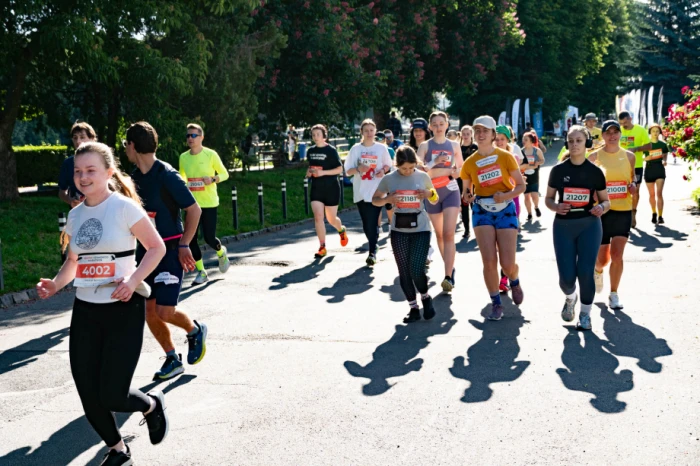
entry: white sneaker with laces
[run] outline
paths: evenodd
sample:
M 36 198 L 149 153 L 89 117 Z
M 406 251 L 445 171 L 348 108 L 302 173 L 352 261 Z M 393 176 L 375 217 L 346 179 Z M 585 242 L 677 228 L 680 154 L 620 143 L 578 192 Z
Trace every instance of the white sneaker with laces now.
M 599 272 L 595 270 L 594 269 L 594 274 L 595 290 L 597 294 L 602 293 L 604 285 L 604 281 L 603 272 Z
M 618 293 L 616 292 L 611 292 L 609 296 L 609 307 L 616 310 L 619 309 L 623 309 L 624 306 L 621 304 Z
M 573 299 L 566 298 L 564 307 L 561 312 L 562 319 L 566 322 L 572 322 L 575 317 L 575 307 L 577 303 L 578 299 L 578 295 L 575 295 Z
M 230 262 L 227 256 L 227 249 L 226 247 L 222 245 L 221 249 L 223 250 L 223 254 L 220 256 L 218 256 L 219 267 L 219 271 L 222 273 L 226 273 L 228 270 L 230 266 Z
M 208 277 L 205 271 L 198 271 L 198 272 L 193 282 L 196 284 L 202 284 L 208 281 Z

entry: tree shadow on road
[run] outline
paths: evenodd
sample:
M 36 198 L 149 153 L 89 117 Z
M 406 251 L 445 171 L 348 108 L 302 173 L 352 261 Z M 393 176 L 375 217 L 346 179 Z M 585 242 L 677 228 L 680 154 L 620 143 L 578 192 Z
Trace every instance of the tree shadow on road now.
M 329 296 L 328 303 L 340 303 L 349 295 L 354 295 L 361 294 L 373 287 L 371 283 L 374 279 L 372 275 L 373 271 L 371 267 L 363 266 L 356 270 L 349 276 L 339 278 L 331 287 L 325 287 L 319 290 L 318 294 L 322 296 Z
M 651 373 L 659 373 L 662 369 L 662 365 L 656 358 L 673 354 L 673 352 L 664 339 L 657 338 L 649 329 L 634 323 L 632 319 L 620 309 L 612 311 L 603 303 L 596 304 L 601 310 L 601 316 L 604 320 L 604 331 L 609 342 L 605 347 L 614 355 L 634 358 L 638 360 L 637 365 L 642 369 Z
M 634 246 L 643 248 L 643 252 L 654 252 L 658 249 L 664 249 L 672 247 L 672 243 L 661 242 L 658 238 L 638 229 L 631 229 L 628 243 Z
M 320 272 L 324 270 L 326 266 L 334 260 L 334 256 L 330 256 L 322 259 L 316 259 L 312 262 L 300 268 L 287 272 L 272 279 L 273 284 L 268 288 L 271 290 L 280 290 L 285 288 L 291 284 L 296 284 L 306 282 L 317 278 Z
M 32 447 L 28 446 L 17 449 L 0 458 L 0 464 L 12 465 L 17 464 L 68 464 L 89 449 L 103 442 L 89 424 L 85 416 L 80 416 L 53 434 L 37 448 L 32 450 Z M 182 375 L 161 390 L 166 393 L 195 379 L 197 375 Z M 115 417 L 118 427 L 121 428 L 133 413 L 118 413 Z M 139 389 L 144 392 L 150 391 L 157 386 L 160 382 L 152 382 Z M 105 451 L 101 450 L 89 464 L 99 464 Z M 148 435 L 145 425 L 143 435 Z
M 466 380 L 471 382 L 460 401 L 471 403 L 488 401 L 494 392 L 490 385 L 495 383 L 512 382 L 519 378 L 530 364 L 530 361 L 516 361 L 520 350 L 517 339 L 523 326 L 530 321 L 525 320 L 519 308 L 511 304 L 506 306 L 502 321 L 490 321 L 484 318 L 482 322 L 470 319 L 471 325 L 482 332 L 482 337 L 467 350 L 467 360 L 462 356 L 456 357 L 450 372 L 453 377 Z M 491 303 L 482 310 L 482 316 L 486 316 L 491 310 Z
M 46 353 L 52 348 L 62 342 L 65 338 L 69 336 L 69 328 L 64 328 L 26 342 L 0 353 L 0 375 L 25 366 L 37 360 L 39 356 Z
M 437 314 L 431 321 L 422 320 L 414 323 L 402 325 L 396 325 L 394 335 L 386 342 L 377 347 L 373 353 L 373 359 L 367 365 L 363 366 L 353 361 L 345 361 L 344 365 L 349 374 L 354 377 L 366 378 L 370 381 L 362 387 L 363 395 L 372 396 L 380 395 L 388 391 L 394 384 L 389 382 L 389 378 L 405 376 L 411 372 L 419 371 L 422 367 L 423 359 L 416 357 L 420 351 L 429 345 L 429 338 L 439 335 L 447 334 L 457 321 L 451 309 L 452 300 L 450 295 L 439 295 L 434 298 L 434 304 Z
M 634 389 L 633 374 L 630 370 L 623 370 L 617 374 L 615 371 L 619 365 L 618 359 L 607 351 L 608 342 L 599 338 L 596 334 L 591 331 L 580 332 L 573 326 L 565 326 L 568 332 L 564 340 L 564 349 L 561 358 L 566 368 L 560 368 L 556 370 L 566 388 L 570 390 L 585 392 L 595 396 L 590 401 L 592 406 L 602 413 L 618 413 L 626 410 L 626 403 L 617 399 L 618 394 Z M 580 342 L 583 335 L 584 343 Z

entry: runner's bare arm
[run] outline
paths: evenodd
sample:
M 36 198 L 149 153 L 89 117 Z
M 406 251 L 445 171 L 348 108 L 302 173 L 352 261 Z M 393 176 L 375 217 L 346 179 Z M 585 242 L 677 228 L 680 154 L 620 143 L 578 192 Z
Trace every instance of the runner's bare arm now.
M 544 154 L 543 151 L 538 148 L 537 151 L 537 157 L 536 166 L 542 166 L 545 162 Z
M 461 170 L 461 168 L 464 162 L 463 153 L 462 155 L 461 146 L 455 141 L 452 142 L 452 143 L 454 151 L 455 161 L 455 167 L 457 171 Z
M 428 143 L 427 141 L 422 143 L 418 148 L 417 153 L 417 157 L 420 163 L 416 167 L 428 173 L 429 168 L 426 164 L 425 160 L 425 156 L 427 152 Z
M 502 202 L 510 200 L 515 198 L 524 192 L 526 187 L 525 182 L 523 178 L 519 168 L 515 168 L 517 169 L 509 170 L 510 177 L 515 181 L 515 185 L 514 189 L 508 192 L 498 192 L 494 194 L 493 198 L 495 202 Z
M 631 194 L 635 194 L 638 189 L 635 182 L 636 178 L 635 171 L 636 158 L 633 152 L 628 150 L 627 153 L 628 160 L 630 164 L 631 170 L 631 178 L 632 182 L 630 183 L 629 188 Z
M 190 243 L 196 234 L 197 229 L 201 215 L 201 208 L 196 202 L 188 207 L 183 209 L 186 214 L 183 235 L 179 241 L 178 250 L 178 257 L 183 269 L 190 271 L 194 269 L 195 263 L 191 250 L 189 248 Z
M 567 203 L 557 203 L 556 200 L 557 189 L 547 185 L 547 190 L 545 198 L 545 204 L 548 209 L 558 214 L 562 215 L 566 215 L 569 211 L 571 209 L 571 205 Z
M 372 204 L 377 207 L 382 207 L 389 203 L 394 204 L 394 195 L 388 195 L 388 193 L 381 191 L 377 189 L 374 194 L 372 200 Z
M 337 167 L 336 168 L 329 170 L 321 170 L 316 172 L 316 176 L 331 176 L 335 175 L 336 176 L 342 173 L 343 169 L 342 165 Z
M 57 274 L 52 280 L 41 278 L 36 287 L 40 297 L 45 299 L 51 296 L 64 287 L 74 279 L 76 274 L 78 256 L 68 248 L 67 253 L 67 258 Z M 66 239 L 70 244 L 70 236 L 66 235 Z
M 628 150 L 632 152 L 643 152 L 652 150 L 652 143 L 648 143 L 641 146 L 633 147 L 629 148 Z
M 147 251 L 137 268 L 128 280 L 134 288 L 146 278 L 158 265 L 166 253 L 166 249 L 162 239 L 148 217 L 144 217 L 133 225 L 130 230 L 139 242 Z

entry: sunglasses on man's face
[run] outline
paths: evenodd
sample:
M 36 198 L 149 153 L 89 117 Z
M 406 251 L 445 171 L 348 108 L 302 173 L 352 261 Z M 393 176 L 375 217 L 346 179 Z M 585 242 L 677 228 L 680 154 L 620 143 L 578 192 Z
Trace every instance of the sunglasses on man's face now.
M 187 134 L 186 137 L 186 138 L 190 138 L 195 139 L 201 135 L 194 133 L 191 134 Z

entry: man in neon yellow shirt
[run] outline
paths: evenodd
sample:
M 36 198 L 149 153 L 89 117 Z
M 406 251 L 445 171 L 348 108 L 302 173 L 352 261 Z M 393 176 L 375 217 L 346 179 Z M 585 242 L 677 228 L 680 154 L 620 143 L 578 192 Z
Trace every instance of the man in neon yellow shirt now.
M 206 282 L 208 277 L 203 265 L 202 254 L 197 241 L 198 231 L 201 227 L 205 242 L 217 252 L 220 273 L 224 273 L 228 271 L 230 264 L 227 254 L 227 250 L 216 236 L 217 212 L 219 201 L 216 184 L 228 179 L 229 175 L 218 154 L 213 150 L 203 146 L 204 134 L 203 129 L 198 124 L 188 124 L 186 138 L 189 150 L 180 155 L 179 162 L 179 171 L 202 211 L 197 231 L 190 244 L 190 249 L 196 262 L 197 275 L 193 283 L 200 284 Z
M 651 141 L 647 132 L 642 126 L 633 124 L 631 114 L 626 111 L 622 111 L 618 116 L 618 120 L 622 128 L 620 142 L 620 146 L 625 149 L 635 153 L 636 162 L 635 165 L 635 182 L 639 187 L 643 182 L 644 160 L 645 156 L 644 152 L 645 146 L 650 145 Z M 636 213 L 639 200 L 639 189 L 633 195 L 633 207 L 632 228 L 636 228 Z
M 600 148 L 603 144 L 602 133 L 601 128 L 596 127 L 597 121 L 597 117 L 595 113 L 588 113 L 585 117 L 585 125 L 590 133 L 593 140 L 593 147 L 587 150 L 591 152 Z

